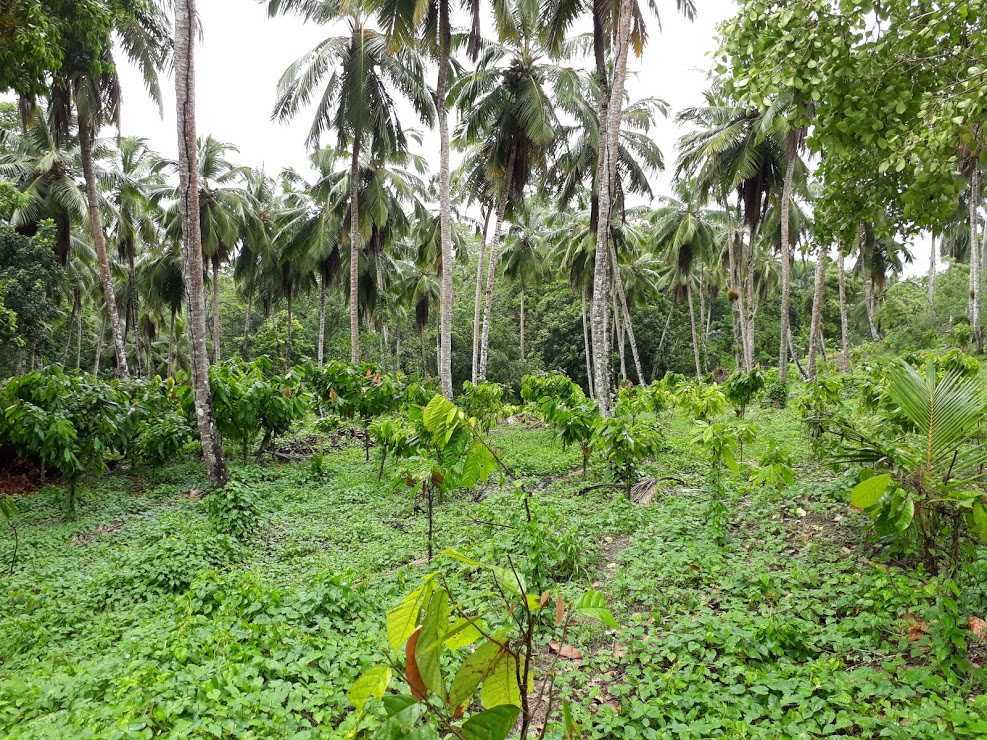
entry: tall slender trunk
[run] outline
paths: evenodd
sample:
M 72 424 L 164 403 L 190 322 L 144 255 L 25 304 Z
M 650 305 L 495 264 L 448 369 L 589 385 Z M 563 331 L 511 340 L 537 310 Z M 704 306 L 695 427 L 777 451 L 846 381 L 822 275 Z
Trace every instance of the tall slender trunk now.
M 520 315 L 519 319 L 520 339 L 520 354 L 522 362 L 526 360 L 525 341 L 525 291 L 523 283 L 520 288 Z
M 697 379 L 702 378 L 701 364 L 697 328 L 692 291 L 691 285 L 687 285 L 687 296 L 690 318 L 690 323 L 696 374 Z
M 609 309 L 611 285 L 610 255 L 609 248 L 613 188 L 618 150 L 622 107 L 627 69 L 632 11 L 632 0 L 621 0 L 614 56 L 613 82 L 608 94 L 601 95 L 600 127 L 601 131 L 598 160 L 597 185 L 599 191 L 593 297 L 591 310 L 596 392 L 601 414 L 605 417 L 613 416 L 613 394 L 611 384 L 611 362 L 609 342 Z M 605 78 L 600 82 L 605 86 Z
M 77 287 L 76 292 L 76 300 L 79 301 L 80 309 L 77 313 L 76 348 L 76 352 L 75 369 L 81 369 L 82 344 L 83 324 L 83 313 L 81 309 L 81 293 Z
M 790 271 L 791 254 L 790 235 L 790 210 L 794 173 L 797 160 L 797 133 L 793 131 L 788 135 L 787 163 L 783 187 L 781 209 L 781 277 L 782 281 L 781 302 L 779 360 L 779 383 L 786 383 L 788 374 L 788 348 L 787 335 L 789 331 L 790 315 Z
M 360 248 L 359 205 L 358 201 L 359 191 L 359 173 L 360 131 L 354 133 L 350 172 L 350 258 L 349 291 L 350 308 L 351 362 L 357 364 L 360 360 L 359 309 L 359 264 Z
M 247 291 L 247 302 L 244 321 L 243 332 L 243 336 L 240 353 L 242 358 L 246 361 L 249 356 L 249 338 L 251 325 L 252 311 L 252 306 L 255 289 L 254 279 L 252 279 Z
M 839 291 L 841 333 L 841 370 L 845 373 L 850 372 L 850 348 L 848 326 L 846 289 L 845 254 L 842 244 L 840 245 L 838 260 Z
M 438 372 L 442 394 L 449 399 L 453 398 L 452 364 L 451 349 L 453 296 L 454 287 L 453 274 L 453 256 L 451 226 L 450 143 L 448 120 L 448 111 L 445 101 L 451 53 L 451 13 L 448 0 L 439 0 L 438 16 L 439 30 L 439 57 L 436 93 L 440 149 L 439 186 L 439 207 L 441 253 L 443 270 L 440 282 L 440 347 Z
M 808 364 L 808 375 L 810 380 L 815 380 L 817 376 L 817 347 L 821 340 L 822 324 L 822 307 L 824 296 L 825 277 L 827 254 L 825 247 L 820 247 L 819 254 L 816 265 L 816 270 L 810 329 Z
M 326 294 L 327 290 L 326 287 L 325 276 L 323 275 L 320 280 L 319 318 L 318 340 L 317 353 L 317 365 L 321 368 L 324 364 L 325 326 Z
M 595 398 L 594 374 L 593 370 L 592 357 L 586 306 L 586 288 L 585 284 L 581 289 L 580 297 L 582 326 L 587 376 L 587 389 L 591 398 Z
M 626 296 L 626 292 L 619 271 L 619 266 L 615 247 L 611 241 L 610 248 L 610 258 L 614 268 L 613 277 L 624 318 L 623 323 L 631 348 L 639 383 L 644 384 L 645 382 L 642 367 L 639 356 L 631 318 L 631 314 Z
M 93 165 L 92 147 L 94 134 L 89 116 L 79 113 L 78 120 L 80 155 L 85 183 L 85 190 L 94 247 L 96 251 L 107 314 L 110 324 L 117 365 L 117 376 L 124 378 L 129 378 L 129 370 L 111 273 L 107 256 L 105 239 L 99 209 L 99 204 Z
M 219 286 L 219 261 L 218 256 L 213 256 L 211 260 L 212 272 L 212 323 L 213 363 L 217 364 L 222 360 L 221 347 L 220 295 Z
M 788 332 L 788 342 L 789 354 L 799 372 L 802 379 L 804 380 L 808 377 L 799 360 L 799 355 L 794 345 L 791 332 Z
M 384 365 L 384 361 L 388 354 L 390 349 L 389 340 L 389 335 L 386 312 L 386 294 L 384 286 L 381 248 L 379 245 L 374 254 L 376 281 L 376 285 L 378 298 L 377 303 L 382 307 L 381 314 L 381 337 L 382 341 L 381 356 L 381 364 Z M 443 275 L 445 271 L 443 267 Z
M 935 285 L 937 266 L 936 243 L 936 234 L 932 231 L 931 238 L 930 255 L 927 290 L 928 298 L 928 307 L 934 319 L 935 312 L 934 308 L 935 290 Z
M 285 361 L 285 371 L 292 365 L 292 341 L 293 307 L 293 290 L 289 288 L 286 298 L 287 306 L 286 346 Z
M 208 373 L 209 364 L 205 341 L 206 333 L 201 234 L 200 230 L 195 119 L 195 91 L 194 48 L 196 11 L 195 0 L 175 0 L 175 46 L 174 55 L 178 140 L 179 199 L 182 221 L 186 287 L 188 302 L 188 328 L 196 420 L 204 459 L 211 482 L 216 487 L 225 486 L 229 481 L 219 433 L 215 422 Z
M 980 262 L 978 232 L 978 212 L 980 196 L 980 182 L 979 163 L 975 161 L 970 180 L 969 226 L 970 234 L 970 268 L 968 314 L 974 329 L 974 335 L 978 352 L 983 352 L 984 341 L 980 321 Z
M 60 361 L 63 366 L 67 364 L 68 358 L 72 343 L 74 332 L 77 322 L 77 317 L 80 311 L 79 292 L 77 288 L 73 293 L 73 302 L 71 314 L 69 319 L 66 323 L 66 340 Z
M 875 322 L 875 312 L 876 308 L 875 287 L 872 281 L 868 279 L 865 282 L 865 309 L 871 336 L 874 341 L 879 341 L 881 337 Z
M 494 210 L 493 204 L 485 207 L 485 212 L 476 272 L 476 277 L 473 328 L 472 366 L 471 380 L 474 384 L 478 381 L 479 359 L 479 352 L 481 329 L 483 282 L 487 241 L 487 234 L 490 217 Z
M 424 325 L 419 327 L 419 334 L 421 350 L 422 371 L 424 376 L 428 376 L 427 356 L 426 352 L 424 336 Z
M 94 362 L 93 375 L 98 376 L 100 368 L 105 338 L 105 334 L 107 322 L 105 315 L 102 319 L 98 336 Z
M 614 337 L 617 343 L 620 363 L 620 378 L 622 382 L 627 380 L 625 348 L 625 334 L 621 314 L 619 310 L 615 293 L 611 293 L 612 299 L 611 311 L 613 319 Z
M 747 332 L 746 336 L 747 346 L 746 350 L 747 356 L 748 371 L 754 368 L 755 328 L 755 322 L 757 299 L 755 288 L 754 264 L 758 231 L 752 228 L 750 232 L 750 241 L 746 258 L 745 292 L 746 309 L 747 313 L 745 318 Z
M 511 187 L 511 181 L 517 150 L 512 148 L 508 161 L 506 180 L 503 191 L 498 201 L 494 232 L 490 245 L 487 272 L 484 311 L 480 347 L 480 357 L 478 371 L 478 380 L 485 380 L 488 360 L 490 326 L 492 317 L 494 287 L 499 251 L 499 246 L 505 210 Z
M 670 324 L 673 316 L 675 304 L 673 302 L 670 306 L 668 315 L 665 322 L 656 353 L 656 357 L 660 355 L 664 346 Z
M 732 216 L 728 214 L 727 236 L 729 282 L 728 297 L 731 309 L 731 320 L 734 339 L 734 349 L 735 363 L 738 369 L 747 370 L 746 363 L 746 351 L 745 328 L 741 315 L 741 293 L 738 285 L 737 258 L 735 247 L 736 241 L 733 225 Z
M 740 350 L 743 361 L 743 368 L 744 372 L 751 372 L 752 366 L 746 312 L 745 290 L 742 278 L 742 265 L 744 261 L 744 248 L 742 235 L 741 231 L 733 232 L 732 223 L 728 226 L 729 239 L 728 248 L 728 256 L 730 263 L 733 298 L 731 302 L 735 326 L 739 327 L 739 331 L 741 343 Z M 738 245 L 737 235 L 742 236 Z M 739 255 L 736 248 L 739 244 Z
M 706 319 L 703 338 L 703 346 L 706 347 L 708 346 L 711 333 L 711 321 L 714 304 L 712 297 L 707 308 Z
M 175 335 L 177 309 L 173 307 L 170 313 L 169 337 L 167 363 L 167 373 L 168 377 L 172 377 L 174 373 L 175 345 L 176 338 Z

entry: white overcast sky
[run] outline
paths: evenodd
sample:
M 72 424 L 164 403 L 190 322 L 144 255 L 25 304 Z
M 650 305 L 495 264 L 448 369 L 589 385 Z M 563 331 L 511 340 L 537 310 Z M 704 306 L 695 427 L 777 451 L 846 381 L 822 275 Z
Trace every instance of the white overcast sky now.
M 268 19 L 265 4 L 251 0 L 207 0 L 197 3 L 204 34 L 196 49 L 197 121 L 199 136 L 210 135 L 239 147 L 239 164 L 265 169 L 272 176 L 288 165 L 304 173 L 311 173 L 304 144 L 312 112 L 304 111 L 288 125 L 271 121 L 277 81 L 286 67 L 326 36 L 338 34 L 340 29 L 305 23 L 293 16 Z M 651 132 L 664 153 L 669 170 L 655 181 L 656 194 L 667 190 L 674 161 L 676 140 L 681 133 L 672 120 L 676 112 L 702 103 L 710 57 L 716 46 L 715 26 L 735 13 L 735 0 L 704 0 L 698 4 L 698 17 L 690 23 L 676 13 L 673 0 L 660 0 L 662 31 L 653 17 L 649 19 L 650 38 L 642 59 L 631 58 L 628 91 L 632 99 L 653 96 L 667 100 L 672 113 Z M 124 99 L 121 129 L 124 135 L 146 137 L 154 150 L 174 158 L 177 144 L 173 79 L 163 80 L 164 118 L 144 92 L 141 77 L 125 63 L 120 70 Z M 436 172 L 438 168 L 436 137 L 427 133 L 421 152 Z M 915 244 L 916 262 L 906 273 L 924 273 L 929 256 L 927 244 Z M 413 117 L 404 123 L 408 127 L 421 127 Z M 484 29 L 488 33 L 492 25 L 488 20 Z

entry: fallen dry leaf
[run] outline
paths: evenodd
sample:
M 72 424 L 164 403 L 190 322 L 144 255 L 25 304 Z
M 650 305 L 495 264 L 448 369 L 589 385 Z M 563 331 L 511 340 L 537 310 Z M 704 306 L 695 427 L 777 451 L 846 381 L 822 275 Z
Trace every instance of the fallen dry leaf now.
M 549 644 L 550 651 L 557 654 L 561 657 L 571 660 L 580 660 L 582 657 L 581 651 L 570 645 L 561 645 L 555 641 L 551 641 Z
M 907 639 L 913 642 L 919 640 L 928 630 L 929 624 L 918 619 L 918 617 L 914 614 L 910 612 L 903 615 L 902 618 L 908 626 L 906 631 Z
M 987 642 L 987 620 L 977 617 L 970 617 L 967 622 L 968 627 L 980 642 Z

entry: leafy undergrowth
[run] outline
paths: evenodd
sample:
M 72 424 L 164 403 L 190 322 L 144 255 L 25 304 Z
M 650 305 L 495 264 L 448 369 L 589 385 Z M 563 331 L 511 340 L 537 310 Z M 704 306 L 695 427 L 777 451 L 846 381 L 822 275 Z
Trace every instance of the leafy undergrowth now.
M 692 442 L 692 422 L 678 416 L 667 422 L 667 444 L 645 473 L 659 481 L 650 506 L 635 506 L 614 489 L 582 490 L 607 480 L 605 470 L 592 467 L 584 479 L 579 449 L 562 450 L 547 430 L 524 424 L 500 426 L 491 437 L 522 483 L 494 480 L 484 488 L 446 498 L 435 507 L 436 552 L 452 546 L 482 558 L 522 548 L 541 576 L 576 594 L 592 582 L 605 592 L 622 628 L 604 633 L 587 627 L 573 634 L 576 658 L 560 679 L 587 734 L 594 737 L 975 737 L 987 734 L 983 670 L 951 674 L 936 661 L 936 587 L 913 566 L 900 567 L 865 536 L 864 518 L 845 504 L 852 483 L 812 466 L 793 412 L 757 410 L 758 436 L 742 456 L 753 461 L 773 442 L 796 457 L 798 482 L 789 488 L 753 487 L 743 475 L 726 478 L 727 519 L 711 522 L 707 463 Z M 251 490 L 260 509 L 257 533 L 242 542 L 216 533 L 201 492 L 207 484 L 195 462 L 116 473 L 84 484 L 75 520 L 63 521 L 64 490 L 52 486 L 18 499 L 20 543 L 16 573 L 0 581 L 0 733 L 9 738 L 331 737 L 350 711 L 345 692 L 363 669 L 384 659 L 383 613 L 425 573 L 427 517 L 411 491 L 391 484 L 389 463 L 378 482 L 378 457 L 365 463 L 363 445 L 324 436 L 320 462 L 234 468 L 237 481 Z M 984 615 L 984 554 L 966 572 L 957 606 L 960 617 Z M 520 488 L 529 491 L 540 533 L 521 527 Z M 308 427 L 297 434 L 313 450 L 321 437 Z M 8 562 L 13 543 L 0 539 L 0 562 Z

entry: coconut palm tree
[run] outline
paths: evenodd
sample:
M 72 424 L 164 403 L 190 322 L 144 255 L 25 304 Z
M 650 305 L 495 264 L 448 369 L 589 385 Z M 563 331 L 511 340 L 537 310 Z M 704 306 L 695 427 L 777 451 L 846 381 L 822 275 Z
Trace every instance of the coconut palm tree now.
M 787 129 L 781 125 L 769 126 L 762 111 L 737 109 L 717 88 L 707 91 L 707 105 L 682 111 L 676 121 L 695 127 L 679 139 L 678 176 L 691 176 L 694 180 L 694 186 L 701 194 L 712 195 L 724 208 L 732 194 L 736 196 L 742 220 L 748 232 L 746 255 L 742 240 L 733 237 L 734 229 L 728 227 L 728 245 L 735 255 L 731 262 L 731 291 L 737 298 L 741 317 L 744 369 L 748 371 L 753 367 L 755 292 L 753 264 L 761 223 L 773 198 L 782 192 L 788 167 L 787 148 Z M 793 176 L 796 183 L 804 180 L 805 170 L 796 164 Z
M 464 114 L 457 131 L 456 142 L 463 147 L 476 142 L 478 157 L 486 163 L 486 177 L 493 186 L 495 206 L 494 232 L 490 241 L 477 379 L 486 377 L 490 327 L 499 248 L 504 219 L 509 207 L 513 210 L 535 169 L 544 169 L 546 156 L 556 134 L 556 115 L 552 105 L 549 86 L 553 81 L 572 76 L 572 71 L 546 63 L 538 38 L 539 28 L 537 9 L 525 6 L 518 11 L 520 33 L 517 42 L 509 45 L 490 44 L 483 51 L 476 69 L 458 80 L 450 92 Z
M 520 301 L 519 325 L 520 343 L 520 354 L 522 362 L 526 359 L 525 342 L 525 300 L 527 291 L 530 286 L 537 283 L 544 271 L 544 258 L 539 241 L 535 235 L 540 225 L 537 216 L 532 216 L 529 212 L 524 221 L 531 220 L 535 228 L 531 229 L 521 224 L 514 225 L 505 237 L 505 245 L 500 257 L 502 273 L 509 283 L 518 285 Z
M 80 169 L 78 145 L 71 141 L 59 141 L 48 124 L 46 110 L 38 107 L 31 113 L 29 125 L 23 134 L 9 136 L 6 142 L 7 153 L 0 155 L 0 177 L 10 181 L 27 197 L 24 204 L 14 209 L 10 221 L 18 232 L 32 237 L 43 220 L 50 219 L 55 223 L 55 251 L 62 265 L 68 264 L 72 241 L 72 227 L 85 221 L 87 214 L 86 199 L 75 178 Z
M 199 201 L 198 167 L 196 142 L 194 50 L 196 9 L 194 0 L 175 0 L 175 67 L 178 140 L 178 159 L 177 168 L 179 180 L 178 200 L 181 217 L 184 252 L 184 271 L 188 304 L 188 332 L 196 422 L 208 474 L 214 487 L 224 487 L 229 481 L 220 435 L 216 426 L 208 377 L 208 359 L 205 340 L 206 330 Z
M 375 156 L 407 149 L 406 133 L 398 117 L 392 90 L 396 90 L 411 103 L 422 122 L 430 125 L 435 115 L 434 101 L 424 82 L 424 68 L 421 58 L 411 49 L 393 50 L 384 34 L 367 27 L 363 14 L 358 9 L 346 18 L 350 33 L 325 39 L 286 70 L 279 82 L 274 118 L 284 121 L 293 118 L 311 101 L 324 81 L 307 141 L 308 146 L 317 147 L 324 134 L 335 133 L 338 149 L 350 151 L 350 268 L 349 272 L 351 360 L 358 363 L 360 356 L 359 333 L 359 257 L 361 250 L 359 186 L 359 165 L 362 151 L 366 148 Z
M 167 242 L 157 250 L 144 252 L 136 266 L 136 280 L 149 308 L 167 313 L 168 319 L 168 345 L 166 371 L 168 376 L 173 375 L 177 358 L 176 347 L 176 321 L 182 310 L 186 292 L 186 285 L 180 244 L 176 241 Z
M 126 343 L 130 330 L 134 328 L 136 355 L 139 364 L 141 352 L 141 336 L 138 325 L 140 292 L 138 288 L 135 264 L 139 254 L 161 242 L 160 224 L 161 212 L 158 196 L 164 187 L 162 173 L 168 162 L 149 149 L 147 139 L 132 137 L 121 137 L 114 148 L 108 150 L 110 157 L 106 160 L 98 160 L 98 176 L 107 213 L 106 234 L 108 245 L 126 266 L 126 289 L 124 339 Z
M 704 196 L 688 182 L 679 181 L 676 196 L 662 196 L 653 215 L 653 237 L 656 250 L 665 256 L 666 263 L 670 268 L 665 284 L 672 289 L 677 302 L 684 297 L 688 304 L 697 378 L 702 376 L 700 341 L 696 323 L 693 296 L 694 291 L 693 264 L 711 262 L 718 254 L 727 215 L 723 211 L 706 209 Z

